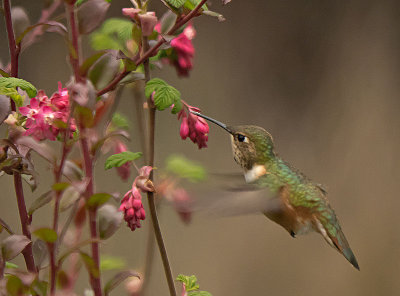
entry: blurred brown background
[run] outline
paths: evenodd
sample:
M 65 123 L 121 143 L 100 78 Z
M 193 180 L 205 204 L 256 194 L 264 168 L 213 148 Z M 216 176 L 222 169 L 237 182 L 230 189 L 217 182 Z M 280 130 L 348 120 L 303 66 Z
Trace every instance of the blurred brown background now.
M 248 1 L 235 0 L 223 8 L 218 1 L 213 1 L 212 9 L 221 12 L 227 19 L 223 24 L 210 17 L 197 18 L 194 23 L 197 30 L 195 66 L 189 79 L 178 79 L 174 70 L 167 67 L 161 72 L 154 72 L 180 90 L 184 99 L 210 116 L 231 124 L 255 124 L 265 127 L 274 137 L 279 154 L 313 179 L 327 186 L 330 200 L 336 211 L 362 270 L 357 271 L 340 255 L 328 246 L 320 236 L 314 234 L 293 239 L 281 228 L 260 215 L 216 219 L 197 215 L 190 226 L 184 226 L 170 207 L 161 207 L 160 219 L 174 273 L 196 274 L 202 288 L 216 295 L 240 296 L 245 295 L 400 295 L 400 252 L 398 174 L 400 143 L 399 135 L 400 121 L 400 80 L 400 2 L 395 0 L 330 1 L 326 0 L 292 0 Z M 221 129 L 211 125 L 209 148 L 199 151 L 190 141 L 182 142 L 179 137 L 179 122 L 165 110 L 157 116 L 156 162 L 161 166 L 170 152 L 179 152 L 206 165 L 212 171 L 239 171 L 231 155 L 229 139 Z M 57 81 L 68 82 L 70 74 L 63 41 L 58 35 L 48 34 L 20 57 L 20 77 L 51 93 L 57 88 Z M 139 270 L 143 262 L 148 218 L 143 229 L 131 233 L 125 226 L 101 247 L 103 253 L 122 256 L 131 268 Z M 9 176 L 0 178 L 2 193 L 0 216 L 18 230 L 17 209 Z M 119 182 L 114 171 L 104 173 L 102 160 L 98 163 L 97 180 L 99 190 L 126 192 L 130 185 Z M 149 295 L 168 295 L 167 288 L 158 252 L 155 257 Z M 41 1 L 14 1 L 12 5 L 23 5 L 35 21 L 40 15 Z M 8 50 L 3 19 L 0 23 L 0 58 L 4 64 L 8 59 Z M 125 91 L 120 110 L 134 121 L 133 103 L 130 92 Z M 129 7 L 130 1 L 114 0 L 108 16 L 121 16 L 120 8 Z M 50 220 L 50 210 L 46 208 L 33 224 L 42 226 Z M 32 195 L 26 187 L 28 204 L 44 190 L 44 186 Z M 51 183 L 44 170 L 40 177 L 43 185 Z M 129 148 L 138 152 L 140 145 L 134 138 Z M 164 8 L 157 3 L 156 10 L 161 12 Z M 81 287 L 88 286 L 84 279 Z

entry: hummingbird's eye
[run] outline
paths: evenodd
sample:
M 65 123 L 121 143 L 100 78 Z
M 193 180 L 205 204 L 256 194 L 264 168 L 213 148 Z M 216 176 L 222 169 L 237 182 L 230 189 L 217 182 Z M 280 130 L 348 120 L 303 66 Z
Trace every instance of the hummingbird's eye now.
M 237 134 L 237 138 L 239 142 L 245 142 L 246 138 L 245 136 L 241 134 Z

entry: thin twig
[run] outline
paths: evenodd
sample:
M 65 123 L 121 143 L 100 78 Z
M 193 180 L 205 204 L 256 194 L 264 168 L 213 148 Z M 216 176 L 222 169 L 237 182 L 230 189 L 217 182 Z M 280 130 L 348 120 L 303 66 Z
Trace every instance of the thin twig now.
M 155 201 L 154 194 L 153 192 L 147 192 L 148 201 L 150 210 L 150 214 L 155 235 L 162 261 L 166 278 L 168 283 L 169 291 L 171 296 L 177 296 L 173 276 L 168 257 L 161 230 L 160 225 L 158 219 Z M 147 161 L 150 166 L 154 167 L 155 134 L 155 108 L 152 103 L 150 97 L 148 101 L 149 115 L 149 129 L 148 144 Z M 149 63 L 148 59 L 143 61 L 145 76 L 145 80 L 146 82 L 150 80 L 150 70 Z M 147 52 L 148 48 L 148 42 L 147 37 L 143 36 L 142 39 L 142 43 L 143 51 Z M 153 173 L 151 173 L 149 179 L 153 182 Z
M 30 221 L 27 212 L 26 207 L 23 190 L 21 174 L 18 172 L 14 172 L 14 183 L 19 213 L 22 229 L 23 234 L 31 241 L 31 234 L 29 228 Z M 33 254 L 32 249 L 32 245 L 30 242 L 25 248 L 22 252 L 25 260 L 28 271 L 33 272 L 37 271 L 35 266 Z

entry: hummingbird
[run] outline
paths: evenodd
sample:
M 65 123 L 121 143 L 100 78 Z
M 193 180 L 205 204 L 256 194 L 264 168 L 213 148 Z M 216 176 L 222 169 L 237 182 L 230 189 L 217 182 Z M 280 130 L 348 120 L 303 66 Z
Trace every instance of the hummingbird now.
M 273 138 L 264 128 L 252 125 L 229 126 L 214 119 L 197 112 L 190 111 L 195 115 L 203 118 L 221 127 L 230 134 L 234 159 L 242 168 L 246 184 L 250 184 L 252 189 L 261 190 L 268 188 L 273 197 L 268 200 L 262 211 L 266 217 L 283 227 L 292 237 L 314 231 L 322 235 L 326 242 L 342 254 L 355 268 L 359 270 L 359 265 L 342 230 L 336 215 L 327 198 L 327 192 L 321 185 L 313 182 L 277 155 L 274 148 Z

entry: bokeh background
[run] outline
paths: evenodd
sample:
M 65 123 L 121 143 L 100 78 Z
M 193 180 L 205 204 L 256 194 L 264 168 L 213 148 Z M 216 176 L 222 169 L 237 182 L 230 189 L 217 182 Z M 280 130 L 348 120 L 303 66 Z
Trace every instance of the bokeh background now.
M 193 21 L 198 33 L 194 41 L 196 49 L 195 66 L 189 79 L 179 79 L 173 69 L 168 68 L 154 73 L 179 89 L 187 102 L 201 108 L 204 113 L 230 124 L 255 124 L 265 127 L 273 135 L 278 153 L 314 180 L 327 186 L 330 200 L 337 213 L 361 268 L 359 273 L 340 255 L 328 246 L 319 235 L 313 234 L 292 239 L 284 230 L 261 215 L 217 218 L 195 214 L 191 226 L 183 225 L 171 207 L 161 206 L 160 218 L 174 274 L 196 274 L 202 288 L 216 295 L 240 296 L 245 295 L 399 295 L 400 291 L 399 173 L 400 83 L 400 2 L 395 0 L 349 0 L 345 1 L 305 0 L 233 1 L 225 7 L 215 0 L 211 9 L 221 12 L 227 20 L 219 24 L 214 18 L 202 17 Z M 210 171 L 235 172 L 240 171 L 233 160 L 228 136 L 219 128 L 211 126 L 209 148 L 200 151 L 189 141 L 181 141 L 179 137 L 179 122 L 166 111 L 157 114 L 156 163 L 161 167 L 166 157 L 173 152 L 181 153 L 205 165 Z M 67 82 L 70 76 L 64 41 L 57 35 L 47 34 L 20 57 L 20 76 L 50 93 L 56 90 L 58 81 Z M 140 270 L 144 261 L 146 233 L 151 220 L 146 220 L 142 229 L 132 233 L 125 227 L 100 247 L 103 253 L 121 256 L 130 268 Z M 16 229 L 20 229 L 11 178 L 4 175 L 0 180 L 2 194 L 0 216 Z M 120 182 L 114 171 L 103 172 L 100 159 L 96 177 L 99 190 L 126 192 L 130 184 Z M 168 295 L 160 258 L 156 251 L 154 259 L 148 295 Z M 23 5 L 34 21 L 40 17 L 41 1 L 14 1 L 13 5 Z M 131 92 L 125 91 L 119 110 L 134 121 L 134 106 Z M 4 64 L 9 60 L 4 21 L 0 20 L 0 59 Z M 121 16 L 121 7 L 129 7 L 130 1 L 114 0 L 107 16 Z M 26 187 L 28 204 L 51 182 L 44 169 L 41 175 L 42 187 L 32 195 Z M 40 226 L 50 222 L 49 208 L 40 211 L 33 225 Z M 133 135 L 131 150 L 140 151 L 140 144 Z M 153 1 L 152 8 L 159 12 L 163 11 L 162 5 Z M 83 275 L 80 288 L 88 287 L 87 279 Z M 121 288 L 115 295 L 124 295 Z

